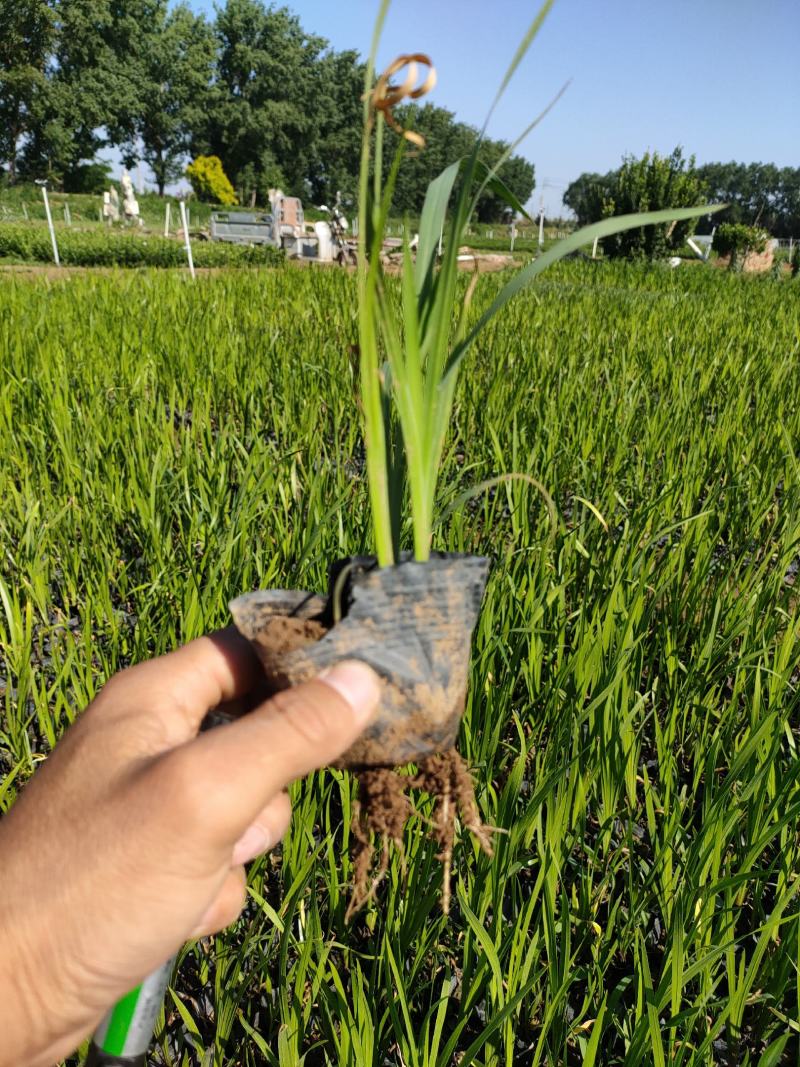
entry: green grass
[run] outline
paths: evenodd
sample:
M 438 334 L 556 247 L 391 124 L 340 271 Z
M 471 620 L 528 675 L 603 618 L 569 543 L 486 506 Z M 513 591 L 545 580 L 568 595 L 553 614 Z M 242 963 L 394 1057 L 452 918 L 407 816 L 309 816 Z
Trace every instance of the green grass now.
M 47 221 L 41 190 L 33 184 L 23 183 L 15 186 L 0 186 L 0 222 Z M 47 191 L 55 223 L 64 223 L 64 205 L 69 207 L 73 227 L 84 229 L 103 228 L 106 224 L 99 216 L 103 201 L 102 194 L 78 194 Z M 146 228 L 158 232 L 163 232 L 167 199 L 171 204 L 171 229 L 173 233 L 180 225 L 178 202 L 173 197 L 162 198 L 153 193 L 137 195 L 141 216 Z M 220 208 L 194 200 L 189 203 L 191 229 L 208 226 L 211 212 Z M 115 179 L 112 183 L 120 191 L 119 181 Z
M 491 553 L 496 560 L 475 641 L 471 693 L 459 745 L 475 769 L 483 818 L 501 829 L 493 860 L 462 837 L 454 862 L 454 902 L 448 919 L 438 909 L 441 872 L 418 818 L 407 827 L 405 873 L 397 857 L 374 906 L 345 926 L 352 782 L 335 770 L 296 786 L 294 826 L 282 850 L 252 866 L 250 906 L 235 929 L 182 953 L 154 1063 L 252 1065 L 375 1065 L 772 1064 L 797 1061 L 800 1026 L 800 758 L 800 621 L 796 587 L 800 549 L 800 326 L 791 287 L 727 274 L 574 263 L 556 268 L 493 320 L 468 356 L 458 389 L 438 499 L 442 513 L 472 484 L 510 470 L 530 474 L 553 495 L 558 522 L 529 483 L 512 480 L 453 510 L 436 531 L 434 547 Z M 60 283 L 15 279 L 0 283 L 0 490 L 2 699 L 0 809 L 6 810 L 38 762 L 111 672 L 228 621 L 227 599 L 257 586 L 323 587 L 328 560 L 369 547 L 368 508 L 350 346 L 356 342 L 355 279 L 343 272 L 279 271 L 189 279 L 173 272 L 81 276 Z M 477 317 L 499 291 L 503 278 L 483 276 L 470 314 Z
M 187 255 L 183 241 L 154 236 L 145 236 L 138 232 L 79 231 L 65 227 L 56 234 L 60 263 L 66 266 L 95 267 L 178 267 L 187 265 Z M 50 235 L 46 227 L 28 223 L 0 225 L 0 259 L 18 263 L 53 263 L 53 253 Z M 197 241 L 192 243 L 193 262 L 196 267 L 249 266 L 277 265 L 284 262 L 283 251 L 264 245 L 252 247 Z

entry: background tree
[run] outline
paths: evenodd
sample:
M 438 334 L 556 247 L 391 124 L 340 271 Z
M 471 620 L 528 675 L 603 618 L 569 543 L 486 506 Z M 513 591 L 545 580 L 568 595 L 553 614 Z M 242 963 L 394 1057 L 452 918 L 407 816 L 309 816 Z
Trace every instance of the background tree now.
M 355 51 L 327 51 L 318 59 L 316 73 L 318 95 L 314 112 L 314 135 L 308 156 L 308 166 L 305 182 L 313 202 L 318 204 L 334 202 L 337 192 L 341 192 L 345 202 L 355 204 L 360 160 L 363 107 L 362 97 L 364 78 L 364 67 Z
M 626 158 L 617 174 L 604 209 L 604 216 L 695 206 L 703 202 L 704 193 L 702 184 L 695 171 L 695 160 L 693 156 L 685 160 L 680 147 L 676 147 L 670 155 L 662 157 L 657 153 L 647 153 L 640 159 Z M 604 242 L 604 252 L 612 256 L 655 259 L 660 258 L 681 247 L 696 228 L 696 220 L 692 219 L 682 222 L 644 227 L 607 238 Z
M 498 176 L 523 206 L 529 199 L 535 187 L 534 165 L 519 155 L 511 155 L 499 169 Z M 506 221 L 509 215 L 509 209 L 505 201 L 494 194 L 491 190 L 486 190 L 479 199 L 477 207 L 478 221 L 486 223 Z M 507 142 L 486 140 L 481 148 L 481 158 L 488 166 L 494 166 L 508 147 Z
M 194 192 L 198 199 L 205 202 L 217 203 L 228 206 L 236 205 L 237 200 L 233 187 L 224 172 L 221 162 L 217 156 L 199 156 L 186 169 L 186 174 L 190 181 Z
M 425 138 L 424 150 L 408 150 L 400 172 L 393 202 L 393 211 L 399 215 L 416 215 L 420 213 L 428 183 L 450 163 L 468 153 L 474 143 L 473 131 L 455 121 L 453 113 L 445 108 L 427 103 L 423 105 L 411 104 L 394 109 L 394 115 L 402 127 L 413 130 Z M 387 133 L 383 160 L 386 179 L 397 146 L 398 136 L 390 129 Z
M 730 205 L 714 219 L 714 225 L 727 222 L 762 226 L 777 237 L 800 236 L 800 168 L 778 168 L 774 164 L 752 163 L 748 164 L 732 161 L 727 163 L 712 162 L 698 168 L 698 175 L 706 186 L 710 199 Z M 710 232 L 711 223 L 704 220 L 701 232 Z
M 211 98 L 205 129 L 196 138 L 192 149 L 219 156 L 243 202 L 265 201 L 269 185 L 283 183 L 288 191 L 303 195 L 307 171 L 314 157 L 313 144 L 316 134 L 315 116 L 319 81 L 316 65 L 327 43 L 322 38 L 306 34 L 296 16 L 286 9 L 267 8 L 258 0 L 226 0 L 225 6 L 218 10 L 215 26 L 217 57 L 214 94 Z
M 428 184 L 449 164 L 466 155 L 473 149 L 479 131 L 468 125 L 456 121 L 452 111 L 432 104 L 409 105 L 395 109 L 395 116 L 403 127 L 412 129 L 425 137 L 425 148 L 417 153 L 410 152 L 403 163 L 394 198 L 393 209 L 397 214 L 419 215 Z M 499 176 L 523 205 L 530 197 L 535 185 L 533 165 L 519 156 L 511 156 L 500 169 Z M 485 191 L 477 205 L 478 222 L 499 222 L 507 215 L 507 204 L 490 191 Z M 482 144 L 479 157 L 489 166 L 495 165 L 508 147 L 506 143 L 486 138 Z M 397 141 L 396 135 L 389 131 L 387 135 L 387 150 L 384 156 L 384 167 L 388 172 Z
M 769 235 L 766 231 L 758 227 L 753 227 L 740 223 L 723 223 L 716 229 L 713 241 L 713 247 L 721 256 L 730 255 L 729 270 L 736 272 L 742 270 L 749 254 L 763 252 L 766 246 Z
M 85 161 L 92 161 L 100 148 L 112 142 L 106 131 L 115 125 L 118 116 L 134 116 L 138 102 L 137 61 L 140 21 L 146 24 L 161 0 L 148 3 L 130 0 L 54 0 L 55 36 L 46 85 L 37 97 L 23 154 L 24 171 L 28 177 L 48 177 L 60 182 Z
M 800 168 L 787 167 L 779 168 L 773 164 L 732 162 L 710 162 L 696 168 L 696 175 L 705 188 L 704 197 L 708 202 L 725 203 L 729 206 L 712 218 L 704 217 L 699 220 L 697 230 L 701 233 L 710 233 L 712 228 L 726 222 L 762 226 L 777 237 L 800 237 Z M 607 174 L 583 173 L 567 187 L 563 201 L 575 214 L 579 224 L 583 225 L 602 217 L 602 203 L 613 195 L 611 191 L 620 174 L 618 170 Z
M 140 23 L 140 33 L 136 42 L 137 100 L 132 114 L 115 114 L 111 135 L 121 145 L 125 165 L 132 167 L 140 158 L 149 165 L 155 179 L 159 194 L 163 196 L 166 185 L 182 175 L 193 131 L 203 124 L 209 100 L 215 53 L 214 33 L 203 15 L 196 15 L 183 3 L 169 11 L 165 0 L 152 7 Z
M 611 171 L 604 175 L 593 172 L 583 173 L 568 186 L 563 196 L 563 202 L 575 215 L 579 226 L 587 225 L 603 217 L 603 204 L 611 197 L 611 190 L 615 181 L 617 172 Z
M 21 139 L 30 132 L 38 96 L 46 89 L 46 73 L 55 31 L 53 11 L 46 0 L 0 0 L 0 129 L 0 161 L 7 163 L 11 184 L 16 180 L 17 158 Z
M 211 23 L 192 11 L 185 0 L 173 7 L 173 0 L 0 0 L 3 35 L 0 39 L 0 157 L 11 177 L 48 178 L 72 191 L 101 189 L 108 177 L 96 154 L 104 147 L 116 146 L 129 168 L 140 160 L 149 165 L 160 193 L 180 176 L 189 157 L 219 156 L 243 203 L 267 202 L 269 187 L 277 186 L 313 202 L 333 201 L 338 190 L 354 202 L 360 154 L 364 65 L 355 51 L 333 51 L 322 37 L 308 33 L 288 8 L 267 6 L 265 0 L 222 0 Z M 478 133 L 445 108 L 427 105 L 398 109 L 398 118 L 426 135 L 427 149 L 408 158 L 398 183 L 395 211 L 417 215 L 428 184 L 447 164 L 469 152 Z M 501 177 L 523 203 L 534 187 L 533 166 L 518 155 L 505 162 Z M 477 206 L 482 221 L 499 221 L 505 206 L 488 191 Z M 506 145 L 487 140 L 481 149 L 486 162 L 496 162 Z

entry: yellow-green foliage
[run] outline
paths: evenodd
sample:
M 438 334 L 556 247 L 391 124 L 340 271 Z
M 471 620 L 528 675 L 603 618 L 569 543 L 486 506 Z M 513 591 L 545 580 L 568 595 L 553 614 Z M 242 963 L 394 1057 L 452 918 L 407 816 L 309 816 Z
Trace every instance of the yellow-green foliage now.
M 232 184 L 224 172 L 221 161 L 218 156 L 199 156 L 187 167 L 186 174 L 196 195 L 200 200 L 208 202 L 215 202 L 228 206 L 239 204 Z

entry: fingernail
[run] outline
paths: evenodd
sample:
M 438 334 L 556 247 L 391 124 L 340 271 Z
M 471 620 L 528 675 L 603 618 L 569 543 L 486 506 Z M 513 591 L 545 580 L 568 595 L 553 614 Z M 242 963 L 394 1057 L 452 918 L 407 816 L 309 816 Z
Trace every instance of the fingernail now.
M 265 828 L 258 824 L 251 824 L 234 846 L 232 856 L 232 864 L 236 866 L 248 862 L 271 847 L 273 842 Z
M 336 690 L 350 706 L 356 719 L 361 722 L 366 723 L 372 718 L 380 696 L 380 683 L 377 674 L 365 664 L 355 660 L 342 662 L 322 672 L 317 678 Z

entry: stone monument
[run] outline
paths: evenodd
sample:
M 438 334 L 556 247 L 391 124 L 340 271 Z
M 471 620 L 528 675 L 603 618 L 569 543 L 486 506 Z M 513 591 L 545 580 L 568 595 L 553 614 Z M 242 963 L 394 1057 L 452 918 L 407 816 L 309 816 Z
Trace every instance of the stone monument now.
M 112 186 L 111 189 L 103 194 L 103 218 L 107 221 L 109 225 L 119 221 L 119 197 L 116 188 Z
M 123 173 L 121 180 L 121 184 L 123 196 L 123 212 L 125 221 L 134 224 L 143 225 L 143 221 L 140 217 L 139 212 L 139 206 L 135 194 L 132 181 L 126 169 Z

